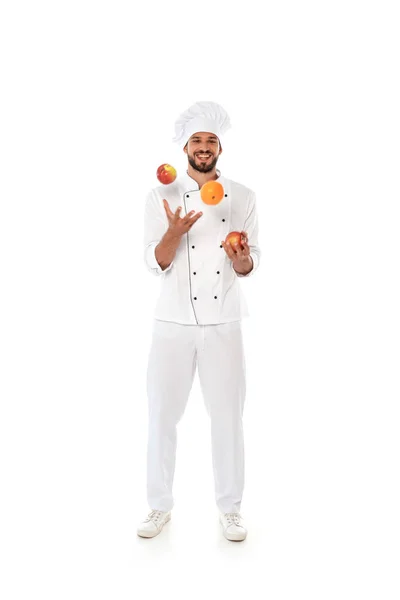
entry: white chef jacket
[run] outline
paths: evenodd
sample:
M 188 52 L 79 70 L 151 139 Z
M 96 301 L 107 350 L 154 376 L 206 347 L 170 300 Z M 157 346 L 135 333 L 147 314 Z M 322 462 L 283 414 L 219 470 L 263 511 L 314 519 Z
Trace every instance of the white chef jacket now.
M 217 169 L 218 180 L 224 188 L 224 196 L 218 205 L 207 205 L 201 200 L 199 184 L 186 173 L 175 180 L 172 184 L 162 185 L 153 189 L 146 198 L 144 226 L 144 257 L 146 266 L 154 274 L 162 277 L 161 291 L 155 309 L 154 319 L 184 324 L 208 325 L 236 321 L 249 316 L 247 304 L 238 279 L 251 276 L 258 267 L 261 253 L 258 244 L 258 224 L 255 193 L 243 185 L 222 176 Z M 181 205 L 180 217 L 192 211 L 203 213 L 187 233 L 182 236 L 173 261 L 166 269 L 162 270 L 155 257 L 155 250 L 169 226 L 162 199 L 167 199 L 172 213 Z M 247 232 L 251 257 L 253 261 L 253 268 L 248 275 L 237 275 L 221 243 L 231 231 L 243 231 Z

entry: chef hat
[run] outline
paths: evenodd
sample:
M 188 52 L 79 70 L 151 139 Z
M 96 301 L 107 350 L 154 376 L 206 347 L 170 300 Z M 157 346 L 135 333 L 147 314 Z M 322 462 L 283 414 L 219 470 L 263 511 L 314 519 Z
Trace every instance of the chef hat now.
M 229 116 L 222 106 L 214 102 L 208 101 L 196 102 L 180 115 L 175 124 L 175 136 L 172 141 L 184 146 L 192 135 L 197 132 L 209 132 L 215 134 L 221 141 L 221 137 L 231 126 Z

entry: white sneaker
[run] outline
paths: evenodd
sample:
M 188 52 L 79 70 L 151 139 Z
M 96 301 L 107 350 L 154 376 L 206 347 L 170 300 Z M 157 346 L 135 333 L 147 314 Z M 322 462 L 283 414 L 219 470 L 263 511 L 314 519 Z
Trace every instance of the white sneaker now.
M 243 520 L 240 513 L 220 513 L 220 522 L 223 528 L 223 533 L 226 539 L 232 541 L 244 541 L 247 535 L 247 530 L 244 525 Z
M 154 537 L 160 533 L 163 527 L 171 518 L 171 512 L 164 512 L 156 510 L 152 510 L 149 514 L 147 518 L 140 524 L 137 530 L 138 536 L 148 538 Z

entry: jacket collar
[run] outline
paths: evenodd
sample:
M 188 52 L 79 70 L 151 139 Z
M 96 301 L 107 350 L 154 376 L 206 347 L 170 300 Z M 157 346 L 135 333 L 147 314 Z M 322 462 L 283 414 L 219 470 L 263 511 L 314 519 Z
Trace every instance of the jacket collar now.
M 187 171 L 186 170 L 184 174 L 180 176 L 179 180 L 183 187 L 185 191 L 197 191 L 200 189 L 198 184 L 193 178 L 188 175 Z M 221 173 L 218 168 L 216 171 L 217 173 L 217 181 L 221 183 L 223 186 L 223 179 L 224 179 L 221 175 Z

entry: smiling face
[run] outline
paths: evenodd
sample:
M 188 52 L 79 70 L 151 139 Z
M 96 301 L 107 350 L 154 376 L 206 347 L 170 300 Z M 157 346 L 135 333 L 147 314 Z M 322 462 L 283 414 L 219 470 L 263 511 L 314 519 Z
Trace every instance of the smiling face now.
M 217 163 L 219 156 L 222 151 L 218 137 L 214 134 L 206 132 L 197 132 L 189 138 L 188 142 L 184 148 L 184 152 L 187 154 L 189 163 L 193 169 L 202 173 L 206 173 L 214 169 Z

